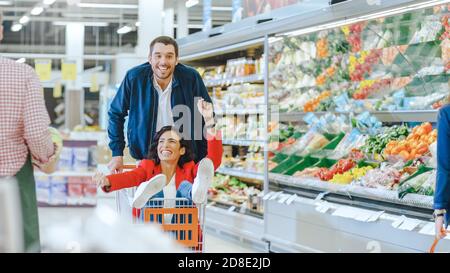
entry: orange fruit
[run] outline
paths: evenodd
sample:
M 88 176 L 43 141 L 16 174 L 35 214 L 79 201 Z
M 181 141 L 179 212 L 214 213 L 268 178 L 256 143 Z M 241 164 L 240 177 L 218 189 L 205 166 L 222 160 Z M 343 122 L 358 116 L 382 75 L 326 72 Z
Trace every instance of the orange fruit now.
M 427 134 L 431 132 L 433 129 L 431 123 L 427 122 L 423 124 L 422 127 L 423 128 L 425 133 Z
M 408 160 L 410 156 L 410 154 L 406 151 L 401 151 L 399 154 L 404 160 Z

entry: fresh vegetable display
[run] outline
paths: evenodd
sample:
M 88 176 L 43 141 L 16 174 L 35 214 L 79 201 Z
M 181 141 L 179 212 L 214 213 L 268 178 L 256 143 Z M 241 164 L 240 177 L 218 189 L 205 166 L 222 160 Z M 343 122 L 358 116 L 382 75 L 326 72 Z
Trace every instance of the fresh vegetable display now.
M 325 168 L 321 168 L 317 175 L 317 177 L 324 181 L 328 181 L 332 179 L 336 174 L 342 174 L 347 171 L 354 167 L 357 163 L 352 159 L 341 159 L 334 165 L 329 169 Z
M 377 154 L 381 154 L 384 149 L 389 142 L 389 141 L 394 140 L 405 138 L 407 137 L 409 132 L 407 126 L 395 126 L 391 127 L 388 127 L 383 133 L 375 135 L 376 136 L 371 136 L 367 139 L 365 144 L 361 147 L 361 151 L 363 151 L 366 155 Z
M 249 200 L 249 196 L 257 195 L 262 192 L 253 186 L 249 186 L 245 183 L 234 177 L 231 177 L 227 175 L 216 174 L 213 179 L 212 186 L 208 190 L 208 194 L 210 199 L 224 202 L 229 203 L 233 203 L 237 205 L 241 205 Z
M 423 155 L 429 151 L 429 145 L 433 143 L 437 140 L 437 129 L 433 129 L 431 124 L 428 122 L 414 128 L 413 127 L 412 133 L 408 135 L 406 139 L 400 140 L 393 140 L 388 143 L 384 152 L 385 156 L 393 155 L 397 155 L 401 157 L 405 161 L 414 159 Z

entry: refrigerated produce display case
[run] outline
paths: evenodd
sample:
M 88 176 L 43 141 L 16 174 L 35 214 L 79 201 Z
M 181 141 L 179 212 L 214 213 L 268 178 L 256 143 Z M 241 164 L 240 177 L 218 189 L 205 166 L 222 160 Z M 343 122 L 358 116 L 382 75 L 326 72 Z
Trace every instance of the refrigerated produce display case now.
M 180 43 L 181 61 L 197 67 L 202 74 L 214 100 L 216 113 L 228 112 L 219 123 L 224 131 L 224 160 L 211 193 L 210 214 L 218 217 L 205 225 L 226 232 L 241 240 L 252 238 L 274 252 L 425 252 L 432 243 L 434 232 L 432 214 L 436 161 L 436 120 L 438 109 L 446 103 L 449 92 L 450 46 L 449 1 L 397 1 L 383 2 L 379 5 L 369 5 L 364 1 L 351 1 L 310 11 L 304 16 L 280 16 L 253 28 L 253 35 L 246 27 L 240 32 L 226 31 L 203 42 L 206 49 L 203 53 L 192 51 L 196 44 L 193 40 Z M 239 208 L 239 192 L 250 185 L 241 179 L 254 179 L 259 177 L 264 181 L 257 200 L 245 203 L 251 210 Z M 245 154 L 239 146 L 260 145 L 266 148 L 257 159 L 262 157 L 252 173 L 237 155 Z M 267 130 L 263 138 L 241 132 L 242 123 L 255 123 L 251 116 L 263 116 L 266 123 L 255 126 Z M 262 64 L 259 75 L 245 74 L 257 63 Z M 440 248 L 449 249 L 450 243 L 445 239 Z M 247 33 L 250 40 L 242 42 L 242 33 Z M 262 206 L 260 214 L 248 213 Z M 220 201 L 236 202 L 224 207 Z M 269 104 L 254 109 L 260 102 Z

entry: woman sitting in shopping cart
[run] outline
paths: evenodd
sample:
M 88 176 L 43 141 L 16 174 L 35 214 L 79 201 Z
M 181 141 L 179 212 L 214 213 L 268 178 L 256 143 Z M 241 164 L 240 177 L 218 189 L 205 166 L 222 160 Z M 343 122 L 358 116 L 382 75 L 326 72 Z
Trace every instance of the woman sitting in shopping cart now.
M 198 104 L 198 108 L 204 119 L 207 127 L 207 156 L 196 164 L 193 162 L 193 156 L 190 145 L 190 141 L 183 139 L 176 128 L 171 126 L 162 127 L 160 131 L 155 135 L 154 140 L 149 151 L 148 159 L 142 160 L 137 168 L 127 172 L 109 175 L 106 176 L 100 173 L 96 173 L 93 178 L 93 181 L 106 192 L 110 192 L 126 188 L 137 187 L 132 206 L 138 209 L 143 208 L 150 199 L 161 198 L 168 200 L 173 200 L 176 198 L 184 198 L 196 204 L 201 204 L 207 202 L 207 197 L 208 189 L 211 185 L 215 170 L 220 166 L 222 157 L 222 149 L 221 132 L 215 130 L 214 123 L 212 104 L 200 99 Z M 134 211 L 133 214 L 138 217 L 139 212 Z

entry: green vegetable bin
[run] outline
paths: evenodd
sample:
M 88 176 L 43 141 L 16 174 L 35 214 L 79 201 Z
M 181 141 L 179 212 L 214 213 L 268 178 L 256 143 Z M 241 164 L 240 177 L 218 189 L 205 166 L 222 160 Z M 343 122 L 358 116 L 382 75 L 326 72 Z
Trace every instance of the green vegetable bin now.
M 302 161 L 299 162 L 294 166 L 285 171 L 283 174 L 287 175 L 291 175 L 290 176 L 294 174 L 298 171 L 302 171 L 307 168 L 310 167 L 311 167 L 315 164 L 320 161 L 318 158 L 311 157 L 309 156 L 305 156 Z
M 298 156 L 294 155 L 291 155 L 277 166 L 270 171 L 272 173 L 276 173 L 281 174 L 285 172 L 290 168 L 298 163 L 303 160 L 303 157 Z
M 271 160 L 271 161 L 279 164 L 285 160 L 289 157 L 288 155 L 281 153 L 279 153 L 275 155 Z

